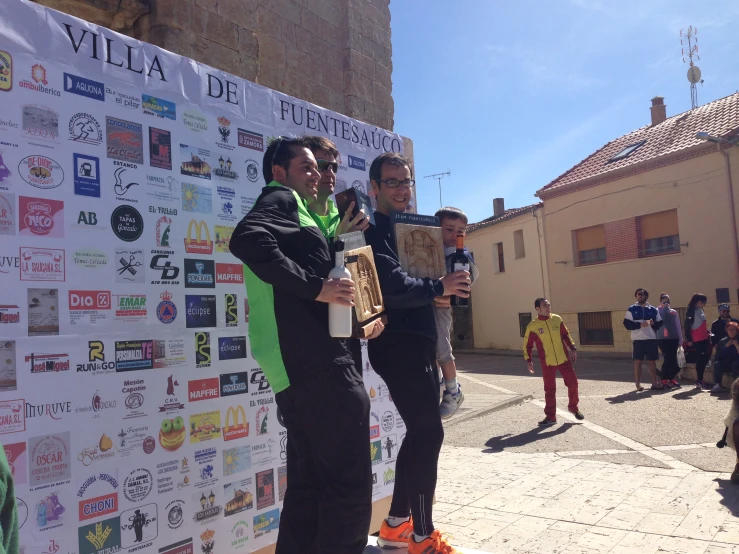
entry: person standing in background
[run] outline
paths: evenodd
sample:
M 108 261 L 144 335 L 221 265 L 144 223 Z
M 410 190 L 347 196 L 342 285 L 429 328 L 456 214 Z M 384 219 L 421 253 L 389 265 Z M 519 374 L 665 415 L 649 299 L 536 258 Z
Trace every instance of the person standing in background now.
M 739 320 L 731 317 L 729 304 L 723 303 L 718 306 L 719 316 L 711 325 L 711 343 L 715 348 L 721 340 L 727 335 L 725 330 L 727 323 L 732 322 L 739 323 Z
M 524 334 L 523 345 L 524 358 L 529 372 L 534 375 L 534 368 L 532 356 L 532 349 L 536 347 L 541 364 L 544 383 L 545 397 L 545 418 L 537 424 L 543 426 L 556 424 L 556 372 L 560 373 L 568 390 L 568 410 L 579 420 L 583 420 L 584 416 L 579 409 L 578 381 L 573 366 L 577 359 L 577 349 L 567 328 L 559 315 L 551 313 L 551 303 L 544 297 L 535 299 L 535 308 L 539 317 L 529 323 Z
M 661 382 L 664 387 L 681 387 L 680 383 L 675 377 L 680 369 L 677 360 L 677 352 L 682 340 L 682 330 L 679 315 L 677 311 L 671 308 L 671 299 L 667 293 L 662 293 L 660 297 L 660 305 L 658 309 L 659 315 L 663 322 L 663 327 L 658 333 L 658 344 L 664 359 L 661 371 Z
M 692 297 L 687 307 L 684 326 L 685 330 L 685 336 L 687 344 L 695 349 L 695 359 L 697 375 L 696 385 L 706 391 L 709 387 L 704 381 L 704 372 L 708 361 L 710 344 L 709 335 L 705 314 L 703 309 L 707 300 L 706 295 L 699 293 L 695 293 Z
M 725 326 L 726 335 L 718 344 L 716 350 L 716 359 L 714 365 L 714 385 L 711 392 L 716 393 L 725 392 L 726 390 L 722 385 L 723 374 L 730 372 L 735 380 L 739 375 L 739 337 L 737 336 L 739 332 L 739 326 L 736 322 L 730 321 Z
M 645 288 L 639 288 L 634 292 L 637 302 L 628 308 L 623 321 L 624 327 L 631 332 L 631 336 L 633 343 L 633 351 L 635 386 L 637 391 L 644 390 L 640 383 L 641 377 L 642 363 L 645 358 L 648 362 L 652 383 L 651 390 L 663 390 L 664 386 L 657 380 L 656 363 L 659 357 L 656 332 L 662 324 L 658 310 L 647 302 L 649 294 Z

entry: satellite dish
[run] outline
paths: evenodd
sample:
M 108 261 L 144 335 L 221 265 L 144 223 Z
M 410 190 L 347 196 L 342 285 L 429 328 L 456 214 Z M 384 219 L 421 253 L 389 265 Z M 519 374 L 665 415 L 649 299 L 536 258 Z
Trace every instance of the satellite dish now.
M 701 81 L 701 73 L 700 69 L 696 66 L 690 66 L 687 74 L 687 78 L 691 84 L 695 84 Z

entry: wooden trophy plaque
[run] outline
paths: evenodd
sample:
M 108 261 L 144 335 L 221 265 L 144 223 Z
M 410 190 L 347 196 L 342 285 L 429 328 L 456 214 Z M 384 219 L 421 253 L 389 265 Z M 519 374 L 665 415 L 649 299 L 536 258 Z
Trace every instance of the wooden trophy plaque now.
M 446 274 L 446 267 L 443 244 L 442 232 L 440 227 L 435 227 L 400 223 L 396 223 L 394 228 L 396 240 L 396 245 L 401 267 L 407 272 L 410 277 L 439 279 Z
M 373 332 L 375 320 L 381 319 L 385 324 L 387 320 L 384 312 L 384 304 L 371 246 L 365 246 L 345 252 L 345 264 L 355 284 L 355 303 L 353 327 L 353 334 L 355 338 L 365 339 Z

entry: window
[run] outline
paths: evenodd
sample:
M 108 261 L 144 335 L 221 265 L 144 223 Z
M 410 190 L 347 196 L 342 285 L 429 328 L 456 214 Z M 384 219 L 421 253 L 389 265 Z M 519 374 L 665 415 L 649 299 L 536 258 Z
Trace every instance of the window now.
M 601 248 L 579 251 L 579 265 L 586 265 L 593 264 L 602 263 L 606 261 L 606 247 Z
M 523 230 L 516 230 L 513 235 L 514 239 L 514 249 L 515 259 L 525 258 L 525 247 L 524 243 Z
M 644 140 L 631 145 L 630 145 L 623 149 L 610 159 L 607 163 L 608 163 L 624 159 L 628 157 L 639 148 L 647 142 Z
M 519 323 L 520 337 L 524 337 L 526 329 L 528 325 L 532 320 L 532 314 L 529 312 L 525 313 L 519 313 L 518 315 L 519 319 Z
M 637 217 L 637 226 L 640 241 L 639 250 L 640 257 L 646 257 L 680 252 L 680 243 L 677 216 L 677 210 L 667 210 L 669 211 L 660 212 L 643 216 Z
M 730 303 L 730 295 L 729 288 L 716 288 L 716 300 L 718 304 L 725 303 Z
M 614 345 L 611 312 L 591 312 L 589 313 L 578 313 L 578 320 L 580 340 L 581 345 Z
M 575 230 L 574 235 L 577 265 L 588 265 L 602 263 L 606 262 L 606 254 L 605 229 L 604 225 L 599 225 Z
M 503 248 L 503 243 L 494 243 L 493 247 L 494 269 L 494 273 L 501 273 L 505 272 L 505 268 Z

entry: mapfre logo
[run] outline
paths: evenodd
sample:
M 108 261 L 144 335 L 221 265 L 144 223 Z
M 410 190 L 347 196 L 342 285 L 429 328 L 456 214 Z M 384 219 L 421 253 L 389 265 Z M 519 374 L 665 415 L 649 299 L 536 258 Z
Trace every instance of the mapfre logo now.
M 184 240 L 186 253 L 205 254 L 212 255 L 213 249 L 213 244 L 206 222 L 202 220 L 198 222 L 192 219 L 188 225 L 187 236 Z
M 111 308 L 111 291 L 91 291 L 69 290 L 69 306 L 70 310 L 106 310 Z
M 216 263 L 216 283 L 244 284 L 243 269 L 242 264 L 225 263 Z
M 188 394 L 190 402 L 216 398 L 219 398 L 220 381 L 218 377 L 189 381 L 188 384 Z

